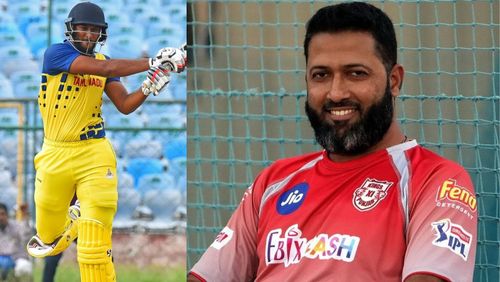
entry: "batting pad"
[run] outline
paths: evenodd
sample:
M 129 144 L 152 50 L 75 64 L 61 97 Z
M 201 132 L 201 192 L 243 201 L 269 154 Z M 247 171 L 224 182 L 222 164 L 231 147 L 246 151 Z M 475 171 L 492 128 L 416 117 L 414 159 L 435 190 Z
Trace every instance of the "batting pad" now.
M 70 244 L 78 237 L 78 220 L 73 220 L 68 218 L 67 222 L 67 226 L 63 234 L 52 243 L 50 244 L 46 244 L 36 235 L 32 237 L 29 241 L 27 245 L 27 251 L 31 256 L 41 258 L 41 257 L 52 256 L 56 255 L 67 249 Z
M 77 255 L 80 268 L 81 278 L 81 282 L 107 282 L 116 280 L 114 268 L 112 260 L 111 245 L 111 228 L 106 228 L 100 221 L 89 219 L 79 219 L 79 234 L 77 248 Z

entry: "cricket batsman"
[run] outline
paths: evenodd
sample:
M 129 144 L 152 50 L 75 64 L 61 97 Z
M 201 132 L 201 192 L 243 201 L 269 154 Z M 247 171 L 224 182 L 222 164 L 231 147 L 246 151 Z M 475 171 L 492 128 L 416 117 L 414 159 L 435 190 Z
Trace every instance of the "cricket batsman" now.
M 121 113 L 128 114 L 134 111 L 145 101 L 149 94 L 157 95 L 169 84 L 171 72 L 179 73 L 183 71 L 186 65 L 186 51 L 176 48 L 162 48 L 154 58 L 145 58 L 133 60 L 111 59 L 95 50 L 98 44 L 101 48 L 107 38 L 107 25 L 102 9 L 96 4 L 89 2 L 80 2 L 72 8 L 65 22 L 65 41 L 48 47 L 44 55 L 41 84 L 38 99 L 39 106 L 44 128 L 44 139 L 42 149 L 34 158 L 36 172 L 35 185 L 36 226 L 37 234 L 30 239 L 27 245 L 27 252 L 34 257 L 44 257 L 58 254 L 67 248 L 74 239 L 78 236 L 77 253 L 82 282 L 97 281 L 116 281 L 112 257 L 112 223 L 117 207 L 117 182 L 116 157 L 111 144 L 106 137 L 103 118 L 101 114 L 102 94 L 105 93 Z M 121 82 L 120 78 L 145 71 L 149 72 L 147 77 L 137 91 L 129 93 Z M 80 206 L 72 207 L 71 218 L 68 214 L 69 206 L 75 192 Z

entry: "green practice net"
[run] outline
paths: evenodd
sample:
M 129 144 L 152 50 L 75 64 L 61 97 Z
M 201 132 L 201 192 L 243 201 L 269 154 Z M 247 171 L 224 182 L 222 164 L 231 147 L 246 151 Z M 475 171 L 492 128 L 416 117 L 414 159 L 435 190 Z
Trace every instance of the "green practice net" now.
M 188 268 L 192 267 L 222 228 L 241 199 L 244 191 L 262 169 L 277 159 L 319 150 L 303 108 L 306 94 L 304 76 L 305 65 L 302 47 L 306 21 L 317 9 L 331 2 L 321 1 L 188 1 L 188 35 L 190 42 L 190 66 L 188 80 Z M 499 13 L 499 1 L 371 1 L 390 15 L 395 25 L 399 49 L 398 60 L 405 68 L 406 72 L 402 92 L 397 107 L 397 116 L 406 134 L 428 148 L 463 165 L 473 178 L 479 203 L 478 250 L 476 258 L 475 281 L 499 281 L 500 231 L 500 143 Z

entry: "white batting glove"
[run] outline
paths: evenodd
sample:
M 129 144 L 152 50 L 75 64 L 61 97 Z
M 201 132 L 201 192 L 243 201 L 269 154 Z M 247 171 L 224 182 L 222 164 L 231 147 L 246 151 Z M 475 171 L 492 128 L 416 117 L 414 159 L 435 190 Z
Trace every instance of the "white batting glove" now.
M 160 93 L 163 88 L 170 82 L 170 76 L 169 71 L 161 66 L 153 67 L 148 70 L 147 78 L 143 81 L 141 89 L 144 95 L 147 96 L 151 93 L 156 96 Z
M 169 47 L 167 48 L 163 48 L 159 50 L 155 57 L 149 59 L 150 68 L 155 67 L 161 66 L 173 72 L 180 73 L 185 69 L 187 62 L 187 57 L 185 49 L 173 48 Z

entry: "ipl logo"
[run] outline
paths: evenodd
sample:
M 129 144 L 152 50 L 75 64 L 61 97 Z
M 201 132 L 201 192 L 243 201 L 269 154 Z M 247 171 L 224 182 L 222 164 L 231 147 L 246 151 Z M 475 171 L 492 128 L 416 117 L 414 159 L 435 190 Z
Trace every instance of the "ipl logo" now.
M 375 179 L 371 179 L 367 178 L 362 186 L 358 188 L 354 191 L 353 198 L 353 204 L 356 209 L 363 212 L 373 209 L 378 203 L 386 197 L 388 189 L 392 186 L 393 182 L 383 181 L 379 181 Z
M 472 235 L 466 231 L 463 227 L 457 224 L 452 223 L 449 219 L 444 219 L 432 223 L 432 228 L 435 232 L 436 237 L 432 243 L 434 245 L 442 248 L 446 248 L 458 255 L 464 260 L 467 261 L 468 256 L 470 248 L 472 241 Z

